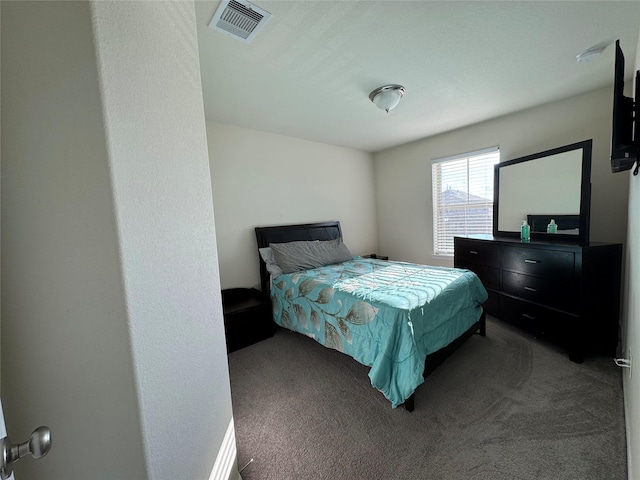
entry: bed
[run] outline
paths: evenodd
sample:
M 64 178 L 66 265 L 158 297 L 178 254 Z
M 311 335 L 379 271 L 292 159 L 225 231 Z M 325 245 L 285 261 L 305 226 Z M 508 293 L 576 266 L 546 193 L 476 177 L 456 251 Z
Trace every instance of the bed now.
M 474 333 L 485 335 L 485 316 L 482 306 L 488 295 L 477 276 L 470 271 L 359 257 L 344 253 L 340 223 L 336 221 L 310 224 L 255 227 L 260 260 L 261 289 L 271 302 L 274 321 L 282 327 L 307 335 L 327 347 L 341 351 L 370 368 L 369 377 L 372 385 L 384 394 L 394 408 L 402 404 L 409 411 L 414 410 L 414 392 L 429 374 Z M 301 270 L 286 264 L 292 247 L 317 248 L 326 247 L 331 249 L 340 244 L 342 257 L 339 263 L 322 264 Z M 281 273 L 273 254 L 281 264 L 294 271 Z

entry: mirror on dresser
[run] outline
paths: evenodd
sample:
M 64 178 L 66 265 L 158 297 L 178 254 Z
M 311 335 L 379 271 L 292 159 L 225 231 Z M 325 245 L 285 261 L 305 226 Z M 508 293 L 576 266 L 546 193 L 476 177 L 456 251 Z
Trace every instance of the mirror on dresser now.
M 531 240 L 559 240 L 585 244 L 589 242 L 589 231 L 592 139 L 496 164 L 494 172 L 494 213 L 493 236 L 498 237 L 519 237 L 522 221 L 527 220 L 531 230 Z M 557 226 L 557 233 L 547 233 L 547 226 L 553 218 Z

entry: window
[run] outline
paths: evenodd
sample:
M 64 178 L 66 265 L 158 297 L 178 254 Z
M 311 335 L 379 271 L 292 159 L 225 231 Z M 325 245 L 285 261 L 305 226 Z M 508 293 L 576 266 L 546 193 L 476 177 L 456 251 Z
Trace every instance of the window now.
M 499 148 L 494 148 L 433 160 L 432 167 L 434 226 L 434 253 L 438 255 L 452 255 L 454 251 L 453 237 L 457 235 L 480 234 L 491 234 L 493 227 L 493 193 L 494 165 L 499 162 Z

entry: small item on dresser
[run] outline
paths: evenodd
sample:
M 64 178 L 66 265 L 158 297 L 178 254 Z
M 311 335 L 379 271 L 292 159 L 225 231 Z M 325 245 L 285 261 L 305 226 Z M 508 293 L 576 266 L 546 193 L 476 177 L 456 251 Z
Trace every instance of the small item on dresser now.
M 551 219 L 550 222 L 547 227 L 547 233 L 557 233 L 557 225 L 554 219 Z
M 526 243 L 530 242 L 530 227 L 525 219 L 522 223 L 521 230 L 521 241 Z

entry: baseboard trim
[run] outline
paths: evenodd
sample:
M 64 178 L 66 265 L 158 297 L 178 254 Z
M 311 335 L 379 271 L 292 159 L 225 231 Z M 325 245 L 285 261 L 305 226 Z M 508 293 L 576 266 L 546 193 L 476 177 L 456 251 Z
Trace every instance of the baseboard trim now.
M 237 468 L 237 452 L 235 438 L 235 434 L 233 418 L 231 418 L 226 432 L 211 473 L 209 479 L 210 480 L 237 480 L 241 478 Z
M 623 369 L 623 394 L 624 404 L 625 426 L 625 431 L 627 451 L 627 459 L 628 479 L 633 479 L 635 474 L 634 453 L 634 446 L 632 442 L 632 433 L 633 428 L 630 422 L 631 416 L 632 414 L 630 406 L 631 401 L 629 400 L 628 393 L 632 391 L 631 385 L 625 370 Z

